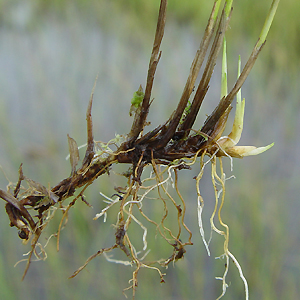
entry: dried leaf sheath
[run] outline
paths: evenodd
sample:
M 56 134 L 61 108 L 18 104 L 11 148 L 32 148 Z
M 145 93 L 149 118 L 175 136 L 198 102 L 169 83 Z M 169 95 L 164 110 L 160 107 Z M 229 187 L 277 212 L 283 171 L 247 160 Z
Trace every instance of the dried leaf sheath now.
M 144 98 L 142 104 L 141 111 L 137 119 L 133 124 L 130 132 L 128 136 L 130 142 L 129 148 L 131 148 L 133 142 L 138 138 L 139 134 L 143 131 L 146 121 L 147 116 L 149 111 L 151 94 L 157 65 L 159 61 L 161 56 L 160 47 L 164 33 L 166 18 L 167 0 L 162 0 L 160 4 L 159 14 L 157 24 L 156 32 L 151 55 L 150 59 L 146 85 Z

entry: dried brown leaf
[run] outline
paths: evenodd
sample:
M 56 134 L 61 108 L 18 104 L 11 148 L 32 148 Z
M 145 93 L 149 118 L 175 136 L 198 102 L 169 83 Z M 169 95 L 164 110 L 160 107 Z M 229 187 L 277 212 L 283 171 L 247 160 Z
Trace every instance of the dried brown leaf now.
M 76 172 L 76 167 L 78 164 L 80 158 L 79 156 L 79 152 L 77 144 L 75 140 L 68 135 L 68 141 L 70 157 L 71 169 L 71 176 L 73 176 Z

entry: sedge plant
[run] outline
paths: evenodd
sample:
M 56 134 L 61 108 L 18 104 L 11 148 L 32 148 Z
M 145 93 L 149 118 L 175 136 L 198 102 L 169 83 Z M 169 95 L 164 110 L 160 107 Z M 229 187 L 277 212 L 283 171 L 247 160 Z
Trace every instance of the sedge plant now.
M 26 274 L 33 258 L 44 259 L 46 255 L 44 247 L 40 242 L 41 235 L 58 210 L 62 212 L 62 217 L 56 234 L 58 250 L 61 229 L 65 226 L 69 212 L 79 199 L 89 205 L 84 195 L 85 190 L 100 176 L 110 172 L 116 164 L 128 164 L 128 170 L 120 175 L 125 177 L 127 184 L 121 187 L 116 187 L 112 197 L 100 192 L 106 205 L 93 219 L 101 218 L 105 221 L 112 207 L 117 207 L 115 230 L 115 244 L 104 247 L 87 259 L 85 263 L 74 272 L 71 278 L 78 275 L 94 258 L 103 255 L 109 261 L 134 267 L 130 284 L 124 291 L 131 290 L 134 299 L 138 283 L 138 273 L 143 268 L 156 271 L 162 283 L 166 279 L 163 270 L 171 263 L 175 263 L 185 255 L 187 246 L 192 246 L 193 231 L 186 225 L 185 218 L 187 210 L 185 197 L 180 193 L 178 185 L 180 170 L 200 167 L 198 174 L 195 178 L 197 196 L 196 203 L 200 235 L 209 256 L 211 235 L 207 240 L 204 230 L 202 217 L 205 212 L 203 199 L 200 188 L 201 180 L 205 167 L 211 165 L 211 178 L 214 189 L 215 206 L 210 219 L 211 231 L 223 236 L 224 240 L 221 258 L 226 260 L 224 273 L 218 277 L 222 282 L 222 290 L 218 299 L 224 295 L 228 286 L 226 279 L 232 260 L 237 268 L 245 289 L 245 298 L 249 299 L 248 285 L 241 266 L 230 249 L 229 228 L 222 218 L 222 209 L 225 204 L 225 184 L 227 179 L 223 167 L 223 159 L 228 159 L 232 162 L 234 158 L 242 158 L 259 154 L 271 148 L 273 144 L 264 147 L 244 146 L 237 146 L 242 134 L 245 104 L 245 99 L 242 100 L 241 89 L 265 43 L 279 0 L 274 0 L 258 40 L 245 65 L 241 69 L 241 58 L 238 59 L 238 77 L 232 89 L 228 91 L 227 78 L 226 40 L 225 35 L 232 13 L 232 0 L 215 0 L 202 40 L 193 60 L 187 80 L 176 108 L 167 120 L 152 130 L 147 131 L 148 122 L 147 118 L 152 101 L 152 92 L 157 66 L 162 54 L 160 48 L 164 33 L 166 18 L 167 0 L 161 0 L 156 31 L 144 90 L 141 85 L 133 95 L 129 113 L 134 117 L 131 128 L 127 135 L 117 135 L 106 143 L 94 141 L 92 115 L 92 106 L 95 85 L 92 91 L 86 114 L 87 126 L 87 139 L 85 157 L 80 161 L 79 148 L 75 140 L 68 135 L 69 153 L 71 168 L 70 175 L 52 187 L 46 186 L 27 177 L 23 174 L 21 163 L 17 184 L 9 183 L 6 190 L 0 189 L 0 196 L 6 203 L 5 208 L 10 221 L 10 226 L 15 226 L 18 230 L 19 237 L 26 243 L 30 241 L 31 246 L 23 278 Z M 221 94 L 219 103 L 200 129 L 192 129 L 209 87 L 209 83 L 219 54 L 222 49 Z M 147 256 L 151 247 L 147 238 L 150 231 L 157 232 L 169 248 L 169 256 L 148 261 Z M 223 134 L 234 98 L 236 98 L 235 115 L 231 132 L 227 136 Z M 149 207 L 154 200 L 161 206 L 160 216 L 149 216 Z M 142 246 L 135 244 L 133 224 L 141 228 Z M 114 259 L 111 254 L 115 248 L 124 252 L 126 259 L 122 260 Z M 196 86 L 196 80 L 199 76 L 201 81 Z M 199 73 L 203 65 L 203 74 Z

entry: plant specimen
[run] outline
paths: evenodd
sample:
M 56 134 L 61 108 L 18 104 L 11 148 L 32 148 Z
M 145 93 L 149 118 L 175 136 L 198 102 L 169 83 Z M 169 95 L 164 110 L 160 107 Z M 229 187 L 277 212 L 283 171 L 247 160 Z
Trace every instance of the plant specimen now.
M 186 203 L 178 188 L 179 174 L 181 169 L 189 169 L 198 162 L 200 163 L 199 173 L 195 178 L 197 196 L 196 203 L 200 233 L 209 255 L 209 241 L 206 240 L 202 224 L 202 216 L 204 209 L 204 200 L 201 195 L 200 184 L 204 169 L 207 165 L 211 164 L 211 176 L 215 194 L 215 208 L 210 218 L 211 229 L 224 237 L 223 257 L 226 259 L 225 270 L 222 277 L 223 287 L 220 298 L 225 294 L 227 286 L 226 280 L 231 258 L 234 262 L 244 283 L 246 299 L 248 299 L 248 286 L 240 265 L 229 249 L 229 228 L 222 219 L 221 212 L 225 199 L 225 186 L 226 178 L 222 163 L 222 158 L 240 158 L 261 153 L 269 149 L 273 144 L 264 147 L 244 146 L 236 146 L 242 134 L 245 99 L 241 100 L 241 88 L 252 68 L 264 44 L 278 4 L 280 0 L 273 0 L 270 11 L 258 40 L 245 66 L 241 69 L 241 59 L 239 59 L 238 76 L 232 89 L 227 92 L 227 70 L 225 33 L 232 13 L 232 0 L 226 0 L 221 10 L 221 0 L 215 0 L 203 37 L 191 66 L 189 75 L 176 109 L 166 121 L 152 130 L 146 131 L 147 118 L 152 101 L 151 96 L 157 66 L 162 54 L 160 47 L 164 33 L 166 18 L 167 0 L 161 0 L 156 32 L 151 55 L 146 83 L 144 92 L 142 86 L 133 94 L 129 115 L 134 115 L 132 126 L 128 134 L 123 136 L 118 135 L 107 143 L 96 142 L 94 138 L 92 118 L 93 88 L 87 110 L 87 142 L 85 155 L 79 168 L 80 157 L 76 141 L 68 135 L 71 170 L 71 174 L 53 187 L 47 187 L 25 176 L 20 165 L 17 184 L 9 184 L 6 191 L 0 189 L 0 197 L 7 202 L 5 206 L 11 225 L 19 228 L 19 237 L 26 242 L 31 241 L 31 248 L 23 277 L 25 276 L 33 256 L 42 259 L 45 252 L 38 240 L 57 210 L 63 211 L 63 215 L 56 235 L 58 249 L 60 233 L 70 210 L 79 198 L 89 205 L 84 196 L 85 189 L 100 176 L 109 172 L 115 164 L 128 164 L 128 171 L 122 174 L 127 180 L 127 186 L 115 188 L 116 193 L 109 197 L 102 194 L 107 204 L 94 218 L 97 219 L 103 216 L 105 220 L 112 206 L 118 206 L 115 228 L 115 243 L 109 247 L 103 248 L 90 257 L 71 277 L 75 276 L 94 258 L 103 254 L 108 260 L 135 267 L 129 287 L 125 290 L 132 289 L 134 298 L 138 280 L 138 273 L 141 268 L 155 269 L 164 283 L 164 275 L 160 269 L 182 258 L 186 252 L 186 246 L 192 246 L 192 233 L 185 223 Z M 223 45 L 221 96 L 219 104 L 207 118 L 201 129 L 192 129 L 209 87 L 209 83 L 220 51 Z M 150 230 L 157 232 L 170 247 L 170 255 L 164 259 L 148 262 L 147 257 L 149 246 L 147 242 L 147 235 Z M 235 96 L 237 100 L 235 117 L 231 133 L 227 136 L 222 136 Z M 134 222 L 144 231 L 141 237 L 143 247 L 140 251 L 133 241 L 130 230 Z M 149 216 L 145 207 L 154 200 L 161 203 L 161 214 L 158 219 Z M 126 254 L 126 260 L 116 261 L 106 254 L 117 248 Z M 207 55 L 207 59 L 198 86 L 194 85 Z M 172 208 L 175 212 L 176 218 L 170 218 Z M 169 191 L 171 187 L 175 192 L 176 198 Z M 217 217 L 219 224 L 214 225 Z

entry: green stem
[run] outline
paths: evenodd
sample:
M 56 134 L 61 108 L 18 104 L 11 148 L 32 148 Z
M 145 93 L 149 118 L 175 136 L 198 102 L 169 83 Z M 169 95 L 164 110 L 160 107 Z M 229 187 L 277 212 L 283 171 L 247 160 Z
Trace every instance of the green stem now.
M 265 41 L 271 25 L 273 21 L 278 5 L 280 0 L 273 0 L 272 4 L 267 17 L 263 26 L 262 30 L 260 34 L 258 43 L 257 44 L 257 48 L 259 48 Z
M 226 39 L 224 36 L 223 43 L 223 50 L 222 63 L 221 80 L 221 99 L 224 97 L 226 97 L 228 92 L 227 87 L 227 64 L 226 47 Z

